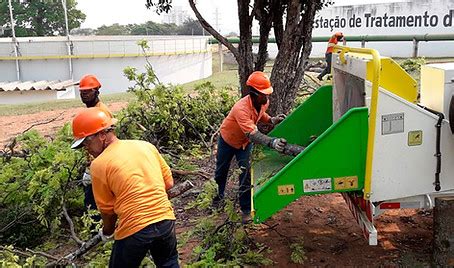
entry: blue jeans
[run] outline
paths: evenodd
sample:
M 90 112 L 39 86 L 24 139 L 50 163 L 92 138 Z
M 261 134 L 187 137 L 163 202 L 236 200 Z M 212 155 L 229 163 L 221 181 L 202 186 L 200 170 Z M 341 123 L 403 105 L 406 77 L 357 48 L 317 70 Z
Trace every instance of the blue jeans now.
M 224 198 L 224 194 L 227 180 L 228 173 L 233 155 L 235 157 L 242 172 L 239 178 L 239 199 L 240 207 L 243 213 L 250 213 L 251 209 L 251 189 L 250 166 L 250 157 L 252 146 L 251 142 L 245 149 L 236 149 L 225 142 L 221 136 L 219 136 L 216 163 L 215 180 L 218 185 L 218 195 L 220 199 Z
M 179 267 L 178 258 L 176 234 L 175 233 L 175 220 L 164 220 L 159 222 L 151 224 L 136 233 L 121 240 L 115 240 L 110 258 L 109 267 L 139 267 L 139 266 L 149 250 L 154 262 L 157 267 Z

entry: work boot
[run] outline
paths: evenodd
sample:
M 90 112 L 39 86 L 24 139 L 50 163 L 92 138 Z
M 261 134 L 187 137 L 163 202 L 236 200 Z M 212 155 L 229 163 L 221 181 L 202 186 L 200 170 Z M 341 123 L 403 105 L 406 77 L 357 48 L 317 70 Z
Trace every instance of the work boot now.
M 223 209 L 224 205 L 224 199 L 222 198 L 218 195 L 217 195 L 213 198 L 212 202 L 211 207 L 213 211 L 219 211 Z
M 246 213 L 242 212 L 241 215 L 242 224 L 244 225 L 252 223 L 252 218 L 250 213 Z

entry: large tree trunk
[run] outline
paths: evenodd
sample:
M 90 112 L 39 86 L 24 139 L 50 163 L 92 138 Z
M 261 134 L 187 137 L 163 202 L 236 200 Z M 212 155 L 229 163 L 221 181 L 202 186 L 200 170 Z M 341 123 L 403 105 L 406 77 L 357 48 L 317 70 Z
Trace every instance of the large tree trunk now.
M 312 26 L 317 8 L 318 1 L 310 1 L 301 7 L 300 0 L 291 0 L 288 5 L 287 12 L 286 28 L 284 32 L 283 37 L 271 76 L 271 81 L 275 90 L 270 99 L 269 113 L 273 115 L 281 113 L 288 113 L 293 106 L 297 91 L 304 75 L 304 66 L 310 53 L 312 48 L 311 43 Z M 304 8 L 303 13 L 301 8 Z
M 254 14 L 254 10 L 250 16 L 249 13 L 249 0 L 238 0 L 238 10 L 240 34 L 240 40 L 238 48 L 239 58 L 237 58 L 238 66 L 238 72 L 240 80 L 240 85 L 242 96 L 244 96 L 249 93 L 247 89 L 246 82 L 248 77 L 253 71 L 253 64 L 252 41 L 252 22 Z
M 441 197 L 435 199 L 435 205 L 433 219 L 434 223 L 433 228 L 434 232 L 433 253 L 433 267 L 454 267 L 454 201 L 454 197 Z
M 254 69 L 259 71 L 263 71 L 267 61 L 268 57 L 268 52 L 267 50 L 268 46 L 269 34 L 272 26 L 272 22 L 273 10 L 267 8 L 267 0 L 256 0 L 257 7 L 256 18 L 259 22 L 260 27 L 260 31 L 259 48 L 256 61 L 255 60 L 255 65 Z

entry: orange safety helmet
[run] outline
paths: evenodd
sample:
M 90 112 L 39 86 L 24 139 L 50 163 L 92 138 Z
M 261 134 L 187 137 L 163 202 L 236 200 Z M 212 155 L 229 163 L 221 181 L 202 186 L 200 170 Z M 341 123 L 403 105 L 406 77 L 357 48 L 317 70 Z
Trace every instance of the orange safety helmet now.
M 89 90 L 97 88 L 101 88 L 101 85 L 96 76 L 92 75 L 87 75 L 83 76 L 79 83 L 79 90 Z
M 334 35 L 334 36 L 339 37 L 343 37 L 343 33 L 341 32 L 336 32 Z
M 84 109 L 75 116 L 72 122 L 72 126 L 73 134 L 75 140 L 71 147 L 72 149 L 76 149 L 81 147 L 82 143 L 85 139 L 87 137 L 108 128 L 116 123 L 117 121 L 116 119 L 112 118 L 108 115 L 101 109 L 97 107 L 92 107 Z
M 268 95 L 272 93 L 273 91 L 273 87 L 272 89 L 271 83 L 268 77 L 264 72 L 258 71 L 254 71 L 249 77 L 246 83 L 246 85 L 250 86 L 257 90 L 259 92 L 263 94 Z

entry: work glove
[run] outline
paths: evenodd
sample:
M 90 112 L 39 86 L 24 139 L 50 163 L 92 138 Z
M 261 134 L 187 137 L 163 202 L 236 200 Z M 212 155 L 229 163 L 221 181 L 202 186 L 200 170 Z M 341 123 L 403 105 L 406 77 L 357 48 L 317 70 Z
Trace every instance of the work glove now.
M 109 240 L 113 239 L 114 234 L 109 235 L 105 235 L 103 232 L 103 228 L 100 228 L 98 232 L 98 235 L 102 238 L 100 239 L 104 242 L 110 241 Z
M 280 114 L 274 117 L 271 117 L 270 120 L 273 125 L 276 125 L 283 121 L 286 117 L 286 115 L 284 114 Z
M 82 179 L 82 181 L 81 179 L 83 185 L 86 186 L 86 187 L 91 185 L 91 176 L 88 169 L 84 172 Z
M 287 141 L 285 139 L 281 138 L 273 138 L 271 142 L 270 147 L 278 151 L 279 152 L 283 152 L 285 149 L 285 145 L 286 147 Z

